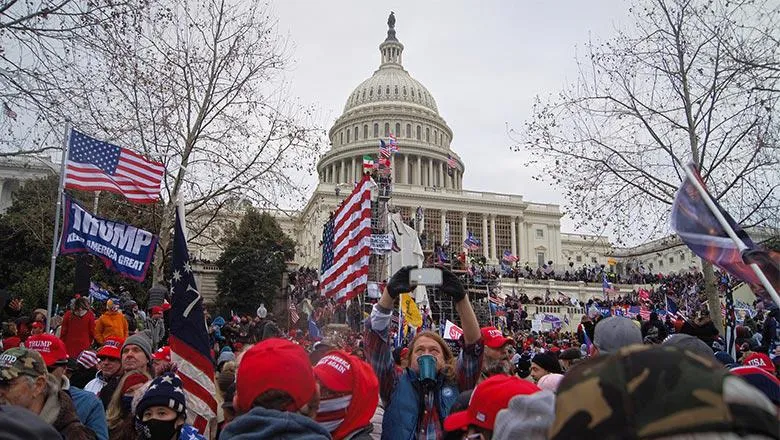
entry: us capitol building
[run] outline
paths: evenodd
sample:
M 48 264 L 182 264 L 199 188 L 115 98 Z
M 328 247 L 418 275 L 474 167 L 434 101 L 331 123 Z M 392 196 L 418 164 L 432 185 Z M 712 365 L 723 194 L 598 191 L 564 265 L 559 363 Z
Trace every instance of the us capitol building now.
M 329 214 L 352 189 L 355 181 L 363 175 L 363 155 L 377 156 L 380 139 L 388 139 L 391 133 L 396 136 L 400 150 L 392 156 L 393 193 L 391 203 L 407 219 L 415 218 L 419 206 L 422 210 L 421 235 L 425 251 L 431 251 L 435 242 L 442 242 L 448 224 L 450 244 L 457 250 L 469 231 L 482 242 L 482 252 L 489 262 L 497 263 L 507 249 L 522 262 L 542 263 L 552 260 L 560 262 L 563 255 L 592 247 L 591 252 L 601 260 L 610 245 L 597 237 L 563 234 L 560 229 L 561 210 L 557 205 L 527 202 L 521 195 L 468 191 L 462 187 L 466 166 L 453 148 L 453 130 L 440 114 L 434 97 L 425 86 L 413 78 L 403 65 L 404 45 L 396 38 L 395 17 L 391 14 L 386 38 L 379 46 L 379 67 L 373 74 L 349 93 L 342 115 L 338 117 L 329 131 L 331 148 L 316 165 L 320 181 L 310 199 L 291 224 L 284 225 L 298 241 L 297 262 L 302 266 L 318 267 L 320 263 L 320 242 L 323 225 Z M 448 157 L 454 158 L 455 167 L 448 173 Z

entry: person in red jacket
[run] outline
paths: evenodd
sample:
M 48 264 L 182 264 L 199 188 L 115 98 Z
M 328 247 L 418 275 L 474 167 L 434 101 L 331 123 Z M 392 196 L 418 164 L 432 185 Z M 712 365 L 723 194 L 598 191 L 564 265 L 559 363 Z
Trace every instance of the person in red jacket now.
M 69 310 L 64 314 L 61 330 L 61 338 L 65 344 L 69 356 L 74 359 L 78 358 L 79 354 L 91 346 L 95 337 L 95 315 L 90 309 L 88 302 L 85 297 L 78 297 L 74 304 L 73 310 Z

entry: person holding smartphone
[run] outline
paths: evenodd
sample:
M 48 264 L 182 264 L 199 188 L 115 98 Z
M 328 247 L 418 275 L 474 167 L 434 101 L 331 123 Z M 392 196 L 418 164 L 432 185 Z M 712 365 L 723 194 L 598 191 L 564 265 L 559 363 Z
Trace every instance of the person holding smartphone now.
M 414 267 L 409 266 L 401 269 L 391 277 L 379 301 L 374 307 L 366 324 L 365 349 L 366 355 L 379 380 L 381 397 L 384 403 L 385 411 L 382 428 L 383 438 L 403 439 L 420 438 L 441 438 L 444 431 L 443 422 L 461 391 L 473 388 L 479 379 L 481 357 L 484 349 L 478 322 L 465 290 L 457 276 L 446 269 L 441 269 L 441 292 L 451 297 L 460 318 L 463 330 L 461 354 L 456 359 L 443 339 L 436 332 L 426 331 L 418 333 L 408 346 L 408 367 L 400 370 L 395 368 L 389 334 L 389 330 L 394 303 L 401 293 L 411 292 L 414 287 L 410 281 L 410 273 Z

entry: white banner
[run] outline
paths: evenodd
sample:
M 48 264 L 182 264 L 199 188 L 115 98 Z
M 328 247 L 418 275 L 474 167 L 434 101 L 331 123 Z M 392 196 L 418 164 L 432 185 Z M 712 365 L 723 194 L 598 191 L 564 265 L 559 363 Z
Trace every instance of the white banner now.
M 370 247 L 373 253 L 380 253 L 389 252 L 392 248 L 392 243 L 393 239 L 392 234 L 371 234 L 370 241 Z
M 447 247 L 445 246 L 449 246 L 450 242 L 450 224 L 445 222 L 444 227 L 444 232 L 443 230 L 444 235 L 442 238 L 442 246 Z
M 447 319 L 445 326 L 443 338 L 447 340 L 458 340 L 463 333 L 462 329 Z

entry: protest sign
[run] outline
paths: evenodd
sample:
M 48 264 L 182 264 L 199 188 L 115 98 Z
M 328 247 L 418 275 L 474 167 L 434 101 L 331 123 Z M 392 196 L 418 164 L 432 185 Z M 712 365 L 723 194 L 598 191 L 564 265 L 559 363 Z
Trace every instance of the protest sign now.
M 372 253 L 381 254 L 389 252 L 392 248 L 392 244 L 393 238 L 392 234 L 371 234 L 370 241 L 370 246 Z
M 101 258 L 106 267 L 117 272 L 123 276 L 139 282 L 143 281 L 152 260 L 157 243 L 158 237 L 147 231 L 120 222 L 116 222 L 92 215 L 70 197 L 65 194 L 64 215 L 64 221 L 60 245 L 60 254 L 89 253 Z

